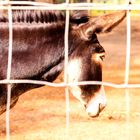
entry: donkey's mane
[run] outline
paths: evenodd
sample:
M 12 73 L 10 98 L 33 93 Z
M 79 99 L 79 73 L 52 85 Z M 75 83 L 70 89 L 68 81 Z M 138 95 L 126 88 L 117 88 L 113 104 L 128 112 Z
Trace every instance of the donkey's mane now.
M 17 22 L 21 23 L 19 22 L 30 23 L 34 22 L 39 23 L 50 23 L 54 22 L 63 21 L 65 20 L 65 16 L 63 12 L 55 11 L 44 11 L 36 10 L 38 11 L 32 10 L 16 10 L 18 11 L 13 11 L 12 17 L 13 21 L 13 22 Z M 6 16 L 0 16 L 0 22 L 8 22 L 8 17 Z
M 15 23 L 19 22 L 18 23 L 46 23 L 63 22 L 65 21 L 65 13 L 61 11 L 52 11 L 46 10 L 48 11 L 34 10 L 16 10 L 18 11 L 13 11 L 12 16 L 13 22 Z M 80 12 L 73 14 L 70 16 L 70 22 L 75 24 L 79 24 L 82 23 L 87 22 L 89 17 L 88 17 L 86 13 L 81 12 L 79 13 Z M 0 18 L 0 22 L 8 22 L 8 16 L 5 16 L 1 15 Z

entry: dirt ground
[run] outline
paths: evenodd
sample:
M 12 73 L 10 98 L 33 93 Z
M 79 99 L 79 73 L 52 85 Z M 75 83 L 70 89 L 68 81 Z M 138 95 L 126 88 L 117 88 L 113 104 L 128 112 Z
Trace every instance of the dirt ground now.
M 11 110 L 10 115 L 10 124 L 11 140 L 74 140 L 129 140 L 139 140 L 140 138 L 140 89 L 117 89 L 109 87 L 105 87 L 107 99 L 107 106 L 100 116 L 96 118 L 89 118 L 84 109 L 82 105 L 70 94 L 70 117 L 69 128 L 66 129 L 65 96 L 65 92 L 64 88 L 55 88 L 46 86 L 46 87 L 39 88 L 28 92 L 22 95 L 19 100 L 16 106 Z M 126 21 L 125 21 L 117 27 L 114 31 L 108 34 L 100 35 L 99 39 L 101 43 L 104 47 L 106 51 L 106 58 L 104 62 L 103 75 L 103 80 L 109 82 L 120 84 L 124 82 L 125 74 L 126 40 Z M 140 80 L 140 38 L 140 27 L 139 29 L 140 22 L 140 18 L 137 17 L 132 19 L 131 50 L 130 68 L 129 83 L 133 83 L 138 84 Z M 0 140 L 6 140 L 5 133 L 6 128 L 5 125 L 5 114 L 0 116 Z M 63 81 L 61 75 L 55 82 L 59 82 Z

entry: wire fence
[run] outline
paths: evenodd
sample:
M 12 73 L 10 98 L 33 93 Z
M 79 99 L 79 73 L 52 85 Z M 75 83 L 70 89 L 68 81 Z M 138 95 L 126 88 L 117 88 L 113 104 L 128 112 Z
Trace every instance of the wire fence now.
M 138 4 L 130 4 L 130 1 L 128 0 L 123 4 L 119 4 L 119 5 L 115 4 L 111 4 L 83 3 L 69 3 L 69 0 L 68 0 L 64 3 L 60 4 L 49 4 L 40 2 L 36 2 L 14 1 L 0 1 L 0 9 L 3 9 L 8 10 L 9 26 L 9 45 L 8 60 L 7 75 L 7 79 L 1 80 L 0 79 L 0 84 L 7 84 L 8 91 L 7 96 L 6 120 L 6 132 L 7 140 L 10 140 L 10 120 L 9 116 L 10 112 L 10 108 L 11 88 L 11 84 L 16 83 L 22 83 L 33 84 L 46 85 L 56 87 L 65 87 L 66 105 L 66 126 L 68 129 L 70 123 L 69 118 L 69 110 L 70 112 L 69 105 L 69 93 L 68 88 L 69 86 L 82 85 L 102 85 L 117 88 L 140 88 L 140 83 L 138 84 L 129 84 L 129 71 L 130 63 L 131 43 L 131 11 L 134 10 L 140 10 L 140 5 Z M 68 38 L 69 22 L 70 10 L 125 10 L 127 11 L 127 15 L 126 19 L 127 23 L 127 30 L 126 55 L 125 76 L 125 82 L 121 84 L 116 84 L 108 82 L 90 81 L 86 81 L 70 83 L 68 81 L 67 71 L 68 61 Z M 10 78 L 11 73 L 12 53 L 12 40 L 13 36 L 12 27 L 12 10 L 17 10 L 15 9 L 20 9 L 25 10 L 23 9 L 28 9 L 33 10 L 31 9 L 38 10 L 65 10 L 66 12 L 65 37 L 64 35 L 65 43 L 65 54 L 64 73 L 64 82 L 60 83 L 51 83 L 46 81 L 30 80 L 14 80 Z M 128 115 L 129 113 L 129 93 L 130 92 L 126 91 L 126 108 Z M 19 4 L 24 5 L 26 6 L 10 6 L 14 4 Z M 25 5 L 27 4 L 28 6 Z M 29 5 L 34 5 L 32 6 Z

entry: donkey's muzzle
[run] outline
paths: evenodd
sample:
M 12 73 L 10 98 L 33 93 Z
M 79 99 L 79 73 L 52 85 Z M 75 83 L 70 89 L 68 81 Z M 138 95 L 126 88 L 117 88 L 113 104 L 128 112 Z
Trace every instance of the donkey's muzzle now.
M 96 110 L 92 111 L 89 111 L 88 114 L 89 116 L 95 118 L 93 117 L 98 117 L 100 113 L 100 112 L 106 107 L 100 104 L 99 105 Z
M 97 94 L 96 92 L 96 95 L 92 97 L 90 101 L 89 101 L 85 107 L 86 107 L 86 111 L 90 117 L 95 117 L 99 116 L 100 112 L 105 108 L 106 104 L 106 98 L 103 86 L 102 86 L 100 90 L 99 90 Z

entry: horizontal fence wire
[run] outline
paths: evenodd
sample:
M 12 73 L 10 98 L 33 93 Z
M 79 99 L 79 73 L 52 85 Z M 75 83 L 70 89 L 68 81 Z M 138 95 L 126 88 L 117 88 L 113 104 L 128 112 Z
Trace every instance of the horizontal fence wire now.
M 57 83 L 53 83 L 45 81 L 33 80 L 28 80 L 24 79 L 26 80 L 0 80 L 0 84 L 17 84 L 15 83 L 20 84 L 34 84 L 50 86 L 55 87 L 64 87 L 68 86 L 69 87 L 73 86 L 88 85 L 101 85 L 115 88 L 120 89 L 127 88 L 131 89 L 129 88 L 140 88 L 140 84 L 127 84 L 123 83 L 121 84 L 117 84 L 109 82 L 107 82 L 101 81 L 103 82 L 97 81 L 85 81 L 77 82 L 73 82 L 63 83 L 65 82 Z
M 68 3 L 57 4 L 53 4 L 38 2 L 33 2 L 17 1 L 8 1 L 10 2 L 5 1 L 1 1 L 0 4 L 0 9 L 8 9 L 7 5 L 12 4 L 10 5 L 15 5 L 20 3 L 20 5 L 26 5 L 24 6 L 12 6 L 11 8 L 14 10 L 19 9 L 23 10 L 27 9 L 34 10 L 53 10 L 51 9 L 56 10 L 92 10 L 90 9 L 99 10 L 140 10 L 140 4 L 130 4 L 132 5 L 126 4 L 106 4 L 90 3 L 72 3 L 66 4 Z M 27 5 L 29 6 L 26 6 Z

